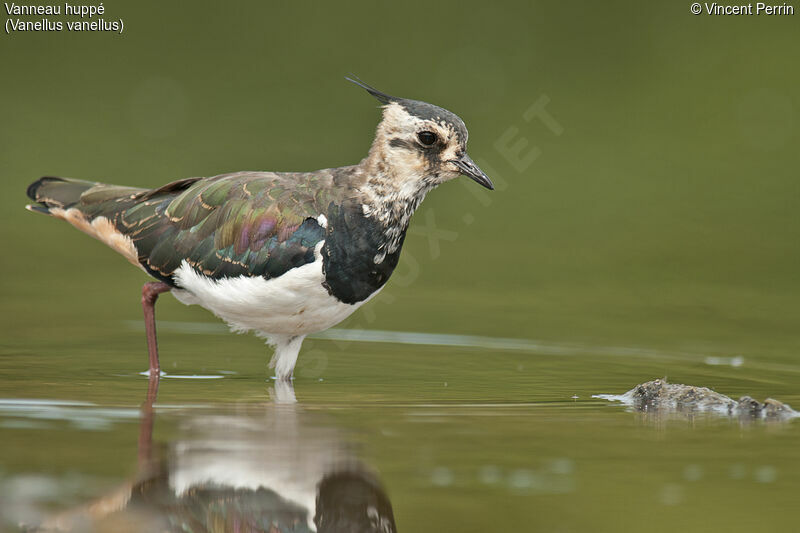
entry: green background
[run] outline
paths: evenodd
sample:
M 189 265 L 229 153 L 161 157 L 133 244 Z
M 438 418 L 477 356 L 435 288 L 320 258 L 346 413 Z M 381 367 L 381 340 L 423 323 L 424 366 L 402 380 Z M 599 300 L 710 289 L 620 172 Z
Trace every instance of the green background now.
M 355 434 L 367 461 L 383 473 L 402 531 L 465 530 L 621 531 L 646 527 L 651 530 L 787 530 L 800 471 L 796 456 L 797 426 L 740 428 L 736 423 L 654 425 L 589 398 L 593 393 L 622 392 L 656 376 L 715 388 L 728 395 L 772 396 L 800 405 L 800 254 L 798 114 L 800 107 L 800 16 L 694 16 L 687 2 L 191 2 L 104 2 L 106 20 L 124 19 L 124 34 L 59 32 L 1 34 L 0 199 L 0 397 L 81 399 L 103 405 L 138 406 L 145 383 L 133 376 L 145 366 L 144 339 L 130 321 L 140 321 L 139 289 L 146 277 L 120 257 L 62 222 L 24 211 L 26 186 L 41 175 L 57 175 L 151 188 L 179 178 L 245 170 L 310 170 L 356 163 L 367 153 L 379 115 L 375 100 L 342 78 L 351 72 L 387 93 L 432 102 L 461 115 L 470 131 L 469 151 L 499 186 L 490 194 L 463 177 L 431 193 L 413 219 L 399 267 L 383 292 L 341 326 L 355 328 L 534 339 L 543 347 L 528 352 L 309 341 L 299 359 L 297 391 L 301 406 L 326 412 L 326 423 Z M 182 334 L 168 322 L 216 322 L 210 314 L 165 296 L 159 302 L 162 360 L 167 371 L 194 373 L 232 371 L 236 377 L 204 382 L 172 380 L 162 384 L 160 401 L 178 403 L 264 402 L 266 349 L 254 336 Z M 1 471 L 60 474 L 75 471 L 116 481 L 130 475 L 137 428 L 123 424 L 109 433 L 18 430 L 3 440 Z M 495 491 L 471 480 L 486 463 L 535 473 L 558 457 L 569 457 L 576 467 L 576 488 L 570 494 Z M 707 474 L 701 483 L 682 488 L 682 504 L 667 508 L 659 495 L 686 481 L 678 473 L 700 464 Z M 778 482 L 767 486 L 752 476 L 736 485 L 725 472 L 777 468 Z M 402 406 L 462 405 L 437 411 L 423 425 Z M 429 482 L 441 463 L 455 473 L 455 485 L 445 489 Z M 744 357 L 742 368 L 708 366 L 706 356 Z M 557 128 L 524 113 L 543 101 Z M 516 142 L 530 162 L 523 166 L 507 153 Z M 179 423 L 162 425 L 161 440 L 169 442 Z M 57 439 L 60 454 L 46 444 Z

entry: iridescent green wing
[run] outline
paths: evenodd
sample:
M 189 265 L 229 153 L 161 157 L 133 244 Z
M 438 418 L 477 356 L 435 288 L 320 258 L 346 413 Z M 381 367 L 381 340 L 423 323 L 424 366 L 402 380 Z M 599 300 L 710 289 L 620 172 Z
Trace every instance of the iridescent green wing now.
M 138 252 L 140 263 L 154 276 L 167 281 L 184 260 L 199 272 L 214 279 L 244 275 L 271 278 L 314 260 L 314 246 L 324 238 L 325 229 L 317 222 L 318 216 L 326 212 L 329 199 L 324 192 L 330 189 L 324 175 L 256 173 L 239 173 L 194 181 L 183 191 L 156 190 L 141 196 L 136 204 L 124 210 L 115 220 L 116 227 L 131 238 Z
M 156 278 L 172 284 L 172 275 L 184 260 L 200 272 L 215 279 L 244 275 L 271 278 L 314 260 L 314 246 L 324 238 L 325 231 L 318 221 L 319 215 L 326 214 L 334 194 L 341 194 L 342 188 L 333 186 L 333 171 L 324 170 L 308 174 L 288 174 L 246 172 L 207 178 L 190 178 L 174 182 L 153 190 L 117 186 L 64 178 L 43 178 L 30 185 L 27 195 L 40 204 L 31 208 L 48 214 L 53 209 L 77 209 L 90 220 L 103 217 L 109 220 L 118 231 L 130 238 L 136 249 L 138 262 Z

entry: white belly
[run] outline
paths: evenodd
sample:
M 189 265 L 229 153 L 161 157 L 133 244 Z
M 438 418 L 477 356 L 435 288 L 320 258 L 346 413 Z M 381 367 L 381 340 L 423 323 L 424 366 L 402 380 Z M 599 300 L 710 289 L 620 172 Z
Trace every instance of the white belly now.
M 261 277 L 240 277 L 215 280 L 200 274 L 185 261 L 175 273 L 175 283 L 180 288 L 172 291 L 178 300 L 186 304 L 197 304 L 207 309 L 228 323 L 235 332 L 254 330 L 269 336 L 300 336 L 326 329 L 342 321 L 356 310 L 363 302 L 352 304 L 343 303 L 331 296 L 322 284 L 324 280 L 320 250 L 324 242 L 319 242 L 315 250 L 315 262 L 291 269 L 277 278 L 267 280 Z

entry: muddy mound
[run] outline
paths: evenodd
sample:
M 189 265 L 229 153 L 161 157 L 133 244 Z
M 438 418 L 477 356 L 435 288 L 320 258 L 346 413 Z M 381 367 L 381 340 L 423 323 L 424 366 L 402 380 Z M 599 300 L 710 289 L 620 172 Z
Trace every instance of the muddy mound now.
M 670 384 L 664 379 L 657 379 L 639 385 L 621 395 L 594 395 L 593 397 L 621 402 L 641 411 L 712 412 L 726 416 L 752 418 L 775 419 L 789 419 L 800 415 L 788 405 L 776 400 L 768 398 L 762 403 L 748 396 L 741 397 L 738 401 L 707 388 L 681 384 Z

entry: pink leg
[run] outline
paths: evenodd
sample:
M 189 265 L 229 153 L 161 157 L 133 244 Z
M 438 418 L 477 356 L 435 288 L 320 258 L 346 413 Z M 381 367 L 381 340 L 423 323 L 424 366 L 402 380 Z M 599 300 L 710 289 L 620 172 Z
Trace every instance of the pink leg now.
M 170 291 L 172 287 L 162 282 L 149 282 L 144 284 L 142 291 L 142 304 L 144 315 L 149 361 L 149 373 L 151 378 L 159 376 L 160 372 L 156 331 L 155 314 L 155 303 L 160 293 Z

